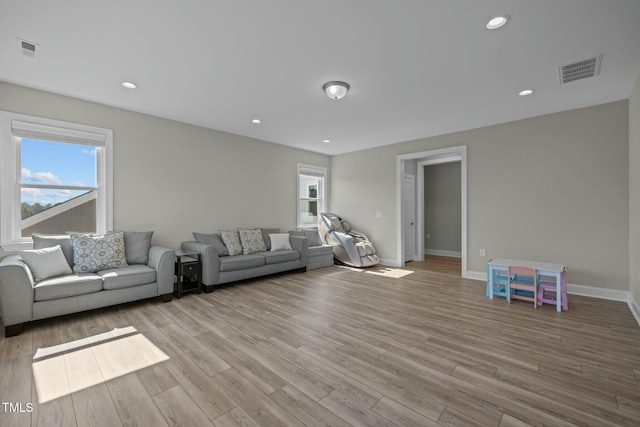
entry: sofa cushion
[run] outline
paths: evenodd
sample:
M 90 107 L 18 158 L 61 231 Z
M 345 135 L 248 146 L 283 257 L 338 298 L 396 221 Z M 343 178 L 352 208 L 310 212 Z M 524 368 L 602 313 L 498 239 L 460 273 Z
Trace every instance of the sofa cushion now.
M 124 231 L 124 237 L 125 253 L 127 264 L 148 264 L 148 255 L 150 250 L 153 231 L 145 232 L 138 232 Z
M 265 265 L 265 256 L 262 254 L 251 254 L 249 255 L 242 255 L 230 257 L 225 257 L 220 259 L 220 271 L 223 272 L 233 271 L 246 269 L 259 267 Z
M 249 229 L 239 228 L 238 232 L 243 250 L 243 254 L 249 254 L 257 252 L 261 252 L 266 251 L 266 246 L 263 237 L 261 229 L 258 228 L 254 229 Z
M 103 289 L 108 290 L 119 289 L 142 285 L 155 282 L 156 278 L 156 271 L 152 268 L 145 265 L 136 264 L 121 268 L 103 270 L 96 273 L 104 279 Z
M 275 233 L 269 235 L 269 238 L 271 245 L 270 251 L 275 251 L 292 250 L 289 237 L 289 233 Z
M 72 246 L 71 239 L 70 235 L 56 235 L 32 234 L 33 244 L 33 249 L 42 249 L 57 246 L 55 245 L 60 245 L 63 253 L 70 267 L 74 266 L 73 265 L 73 251 Z
M 279 228 L 263 228 L 261 229 L 262 233 L 264 242 L 265 242 L 266 250 L 271 250 L 271 244 L 269 236 L 271 234 L 276 234 L 281 232 Z
M 226 247 L 219 234 L 215 233 L 211 234 L 206 234 L 194 232 L 192 234 L 197 242 L 203 244 L 213 246 L 216 250 L 219 256 L 228 256 L 229 253 Z
M 21 252 L 21 257 L 29 267 L 36 283 L 49 278 L 72 273 L 71 269 L 65 258 L 60 245 L 47 248 L 32 250 L 26 250 Z
M 34 290 L 34 297 L 35 301 L 45 301 L 97 292 L 102 291 L 103 281 L 99 275 L 88 273 L 90 274 L 73 274 L 47 279 L 36 284 Z
M 116 232 L 103 235 L 72 235 L 71 238 L 73 248 L 74 262 L 73 271 L 77 273 L 84 273 L 95 272 L 107 269 L 127 266 L 124 241 L 124 236 L 122 232 Z
M 221 237 L 230 256 L 239 255 L 243 253 L 243 249 L 240 240 L 239 235 L 237 230 L 220 230 L 219 232 Z
M 314 230 L 293 230 L 289 232 L 290 235 L 294 236 L 307 237 L 307 243 L 308 247 L 323 245 L 318 230 L 312 229 Z
M 264 256 L 266 264 L 276 264 L 290 261 L 294 261 L 300 259 L 300 253 L 295 250 L 283 250 L 279 251 L 275 251 L 263 252 L 257 254 Z

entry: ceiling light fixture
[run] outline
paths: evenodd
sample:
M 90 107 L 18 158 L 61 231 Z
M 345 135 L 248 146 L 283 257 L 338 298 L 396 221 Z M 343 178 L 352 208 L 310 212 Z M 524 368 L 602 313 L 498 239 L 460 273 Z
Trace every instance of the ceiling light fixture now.
M 493 30 L 498 29 L 506 25 L 510 18 L 509 15 L 498 15 L 493 18 L 486 23 L 486 28 L 490 30 Z
M 340 81 L 332 81 L 324 84 L 322 88 L 328 97 L 332 99 L 337 100 L 342 99 L 347 93 L 351 86 L 348 83 Z
M 523 90 L 518 93 L 520 97 L 521 96 L 526 96 L 530 95 L 534 93 L 534 90 L 532 89 L 527 89 Z
M 323 143 L 329 143 L 332 142 L 328 139 L 325 139 L 324 138 Z
M 253 119 L 250 121 L 254 124 L 260 124 L 261 122 L 261 120 L 256 118 L 257 119 Z
M 137 87 L 137 85 L 136 84 L 131 82 L 126 81 L 122 83 L 122 86 L 128 89 L 136 89 Z

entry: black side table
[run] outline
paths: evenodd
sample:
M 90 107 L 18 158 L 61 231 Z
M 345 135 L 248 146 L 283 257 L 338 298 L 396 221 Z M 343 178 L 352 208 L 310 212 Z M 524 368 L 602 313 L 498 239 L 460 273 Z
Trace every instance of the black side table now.
M 187 252 L 179 250 L 175 250 L 175 270 L 176 282 L 174 287 L 174 291 L 178 299 L 181 298 L 182 294 L 195 291 L 200 295 L 202 288 L 202 268 L 201 255 L 196 252 Z

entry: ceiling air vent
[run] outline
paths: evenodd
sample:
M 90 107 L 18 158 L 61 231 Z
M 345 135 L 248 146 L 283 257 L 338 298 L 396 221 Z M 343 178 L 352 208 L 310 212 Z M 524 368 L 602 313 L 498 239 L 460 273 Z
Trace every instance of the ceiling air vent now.
M 35 43 L 30 42 L 23 39 L 17 38 L 18 48 L 20 53 L 31 58 L 35 58 L 36 56 L 39 45 Z
M 563 84 L 582 79 L 597 76 L 599 73 L 602 56 L 602 53 L 600 55 L 565 65 L 559 67 L 560 83 Z

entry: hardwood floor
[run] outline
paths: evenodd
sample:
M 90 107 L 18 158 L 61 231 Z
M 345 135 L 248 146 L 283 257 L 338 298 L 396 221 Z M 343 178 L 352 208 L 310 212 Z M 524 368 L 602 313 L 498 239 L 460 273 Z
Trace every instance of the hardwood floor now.
M 364 271 L 335 266 L 303 273 L 284 274 L 223 287 L 210 294 L 188 295 L 168 303 L 147 301 L 32 323 L 18 337 L 0 338 L 0 401 L 23 405 L 33 403 L 33 412 L 12 412 L 0 407 L 0 426 L 54 425 L 245 426 L 540 426 L 640 426 L 640 329 L 625 303 L 569 295 L 569 312 L 557 313 L 550 304 L 534 310 L 531 304 L 518 300 L 509 305 L 502 299 L 486 300 L 483 283 L 459 278 L 459 271 L 434 271 L 433 261 L 408 263 L 405 269 L 374 268 Z

